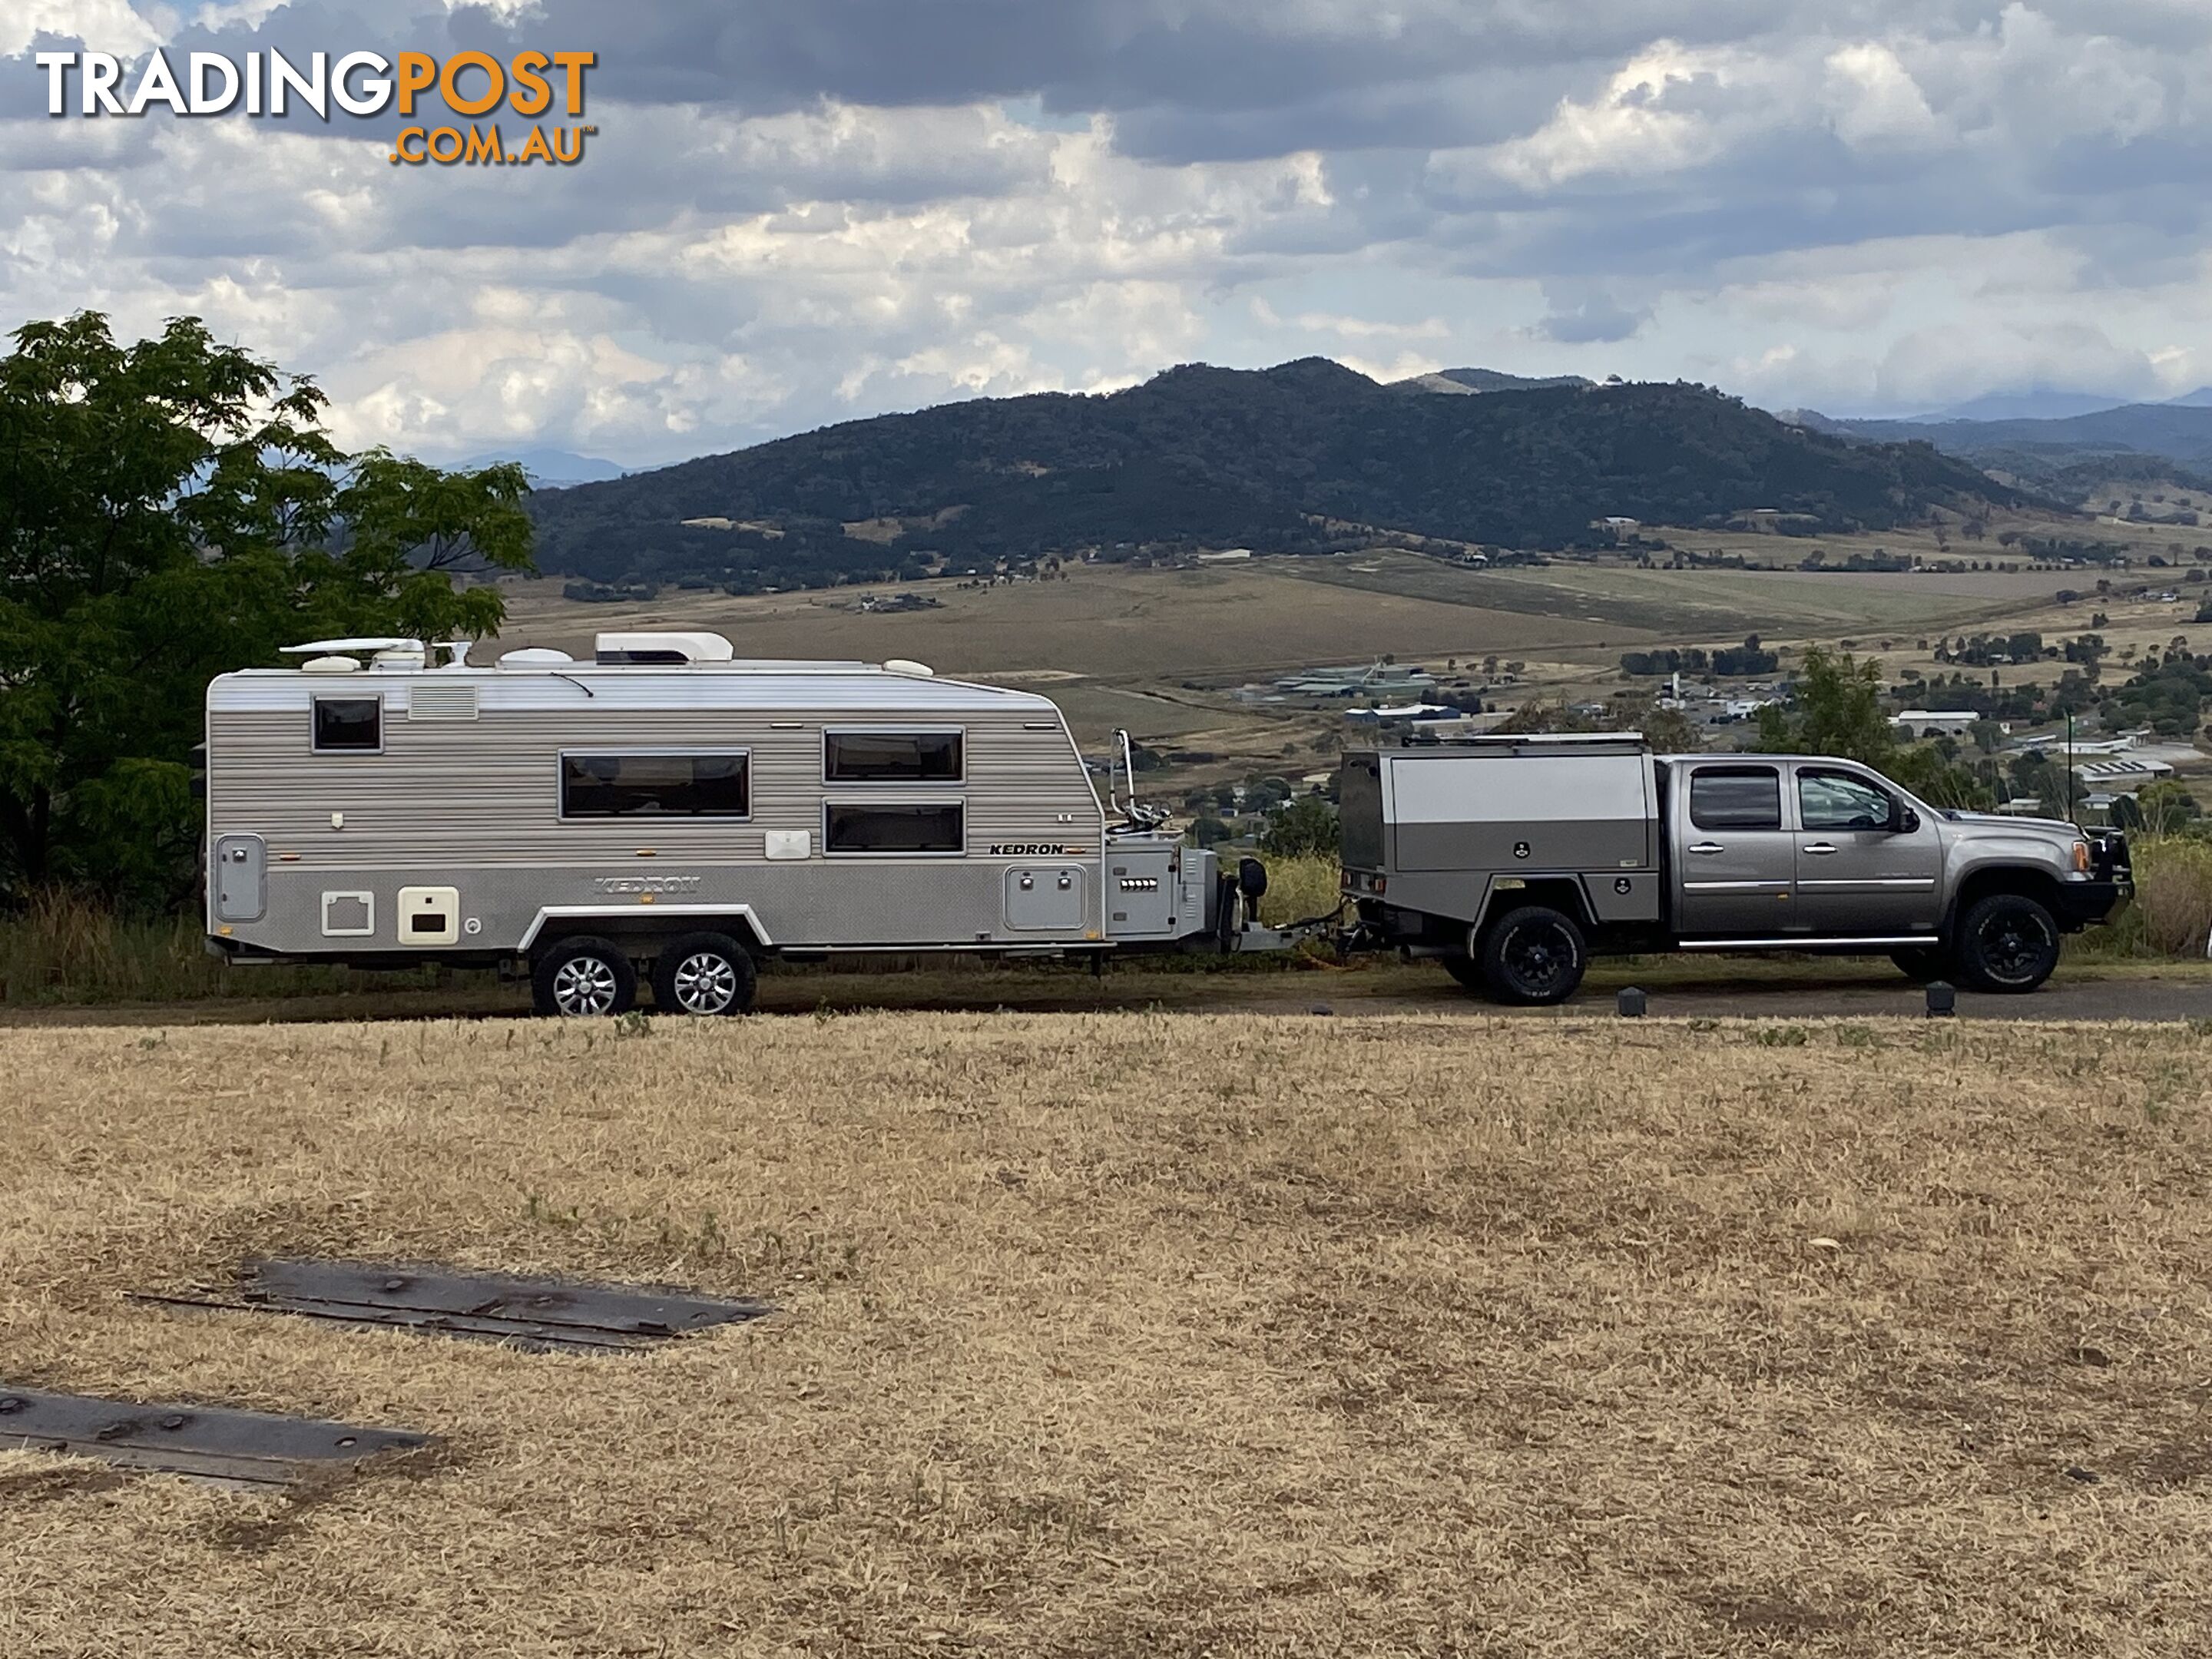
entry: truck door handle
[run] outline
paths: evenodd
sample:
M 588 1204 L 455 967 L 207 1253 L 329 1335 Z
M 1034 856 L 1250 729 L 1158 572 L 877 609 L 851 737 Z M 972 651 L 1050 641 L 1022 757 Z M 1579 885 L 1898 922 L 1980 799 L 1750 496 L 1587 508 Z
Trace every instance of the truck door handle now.
M 1726 850 L 1723 844 L 1709 841 L 1692 844 L 1687 850 L 1693 854 L 1705 855 L 1719 854 Z
M 1814 842 L 1802 845 L 1800 850 L 1808 854 L 1832 854 L 1838 850 L 1834 844 L 1825 842 Z

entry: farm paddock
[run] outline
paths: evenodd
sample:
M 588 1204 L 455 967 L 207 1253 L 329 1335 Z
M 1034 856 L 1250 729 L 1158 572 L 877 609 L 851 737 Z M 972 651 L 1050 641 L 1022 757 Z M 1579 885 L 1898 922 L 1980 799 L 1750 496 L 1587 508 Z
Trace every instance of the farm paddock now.
M 0 1378 L 17 1386 L 282 1410 L 437 1434 L 436 1453 L 276 1495 L 237 1494 L 19 1451 L 0 1455 L 11 1566 L 0 1583 L 0 1652 L 17 1656 L 807 1654 L 2172 1654 L 2212 1639 L 2212 1212 L 2206 1200 L 2212 1037 L 2191 1026 L 1219 1016 L 828 1013 L 726 1022 L 8 1030 L 0 1116 Z M 769 1297 L 776 1314 L 633 1358 L 553 1357 L 253 1314 L 190 1313 L 130 1301 L 268 1252 L 573 1273 Z

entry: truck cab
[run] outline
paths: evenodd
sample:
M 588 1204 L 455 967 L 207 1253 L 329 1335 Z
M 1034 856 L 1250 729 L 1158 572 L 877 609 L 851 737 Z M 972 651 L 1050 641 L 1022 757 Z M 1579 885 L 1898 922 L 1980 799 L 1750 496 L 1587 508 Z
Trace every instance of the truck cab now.
M 1572 994 L 1591 953 L 1676 951 L 1887 954 L 1906 974 L 1925 981 L 1947 975 L 1981 991 L 2028 992 L 2057 965 L 2061 936 L 2105 920 L 2131 890 L 2124 837 L 2057 822 L 1933 809 L 1868 766 L 1829 756 L 1653 755 L 1638 738 L 1613 735 L 1498 738 L 1347 755 L 1343 778 L 1343 884 L 1365 940 L 1438 961 L 1462 982 L 1511 1002 L 1553 1002 Z

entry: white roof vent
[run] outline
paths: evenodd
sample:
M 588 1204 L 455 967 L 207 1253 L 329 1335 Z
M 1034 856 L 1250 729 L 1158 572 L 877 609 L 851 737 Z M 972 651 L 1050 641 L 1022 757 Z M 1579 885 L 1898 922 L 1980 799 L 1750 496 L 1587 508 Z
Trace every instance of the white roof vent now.
M 514 667 L 550 666 L 570 664 L 574 660 L 568 653 L 548 647 L 525 647 L 504 653 L 496 659 L 500 667 Z
M 895 659 L 888 660 L 882 665 L 884 672 L 916 678 L 933 678 L 933 671 L 927 665 L 909 659 Z
M 313 657 L 299 665 L 302 672 L 320 674 L 348 673 L 358 671 L 362 665 L 354 658 L 332 655 Z
M 602 665 L 674 665 L 699 663 L 728 663 L 735 658 L 732 642 L 720 635 L 702 632 L 600 633 L 595 641 L 596 661 Z

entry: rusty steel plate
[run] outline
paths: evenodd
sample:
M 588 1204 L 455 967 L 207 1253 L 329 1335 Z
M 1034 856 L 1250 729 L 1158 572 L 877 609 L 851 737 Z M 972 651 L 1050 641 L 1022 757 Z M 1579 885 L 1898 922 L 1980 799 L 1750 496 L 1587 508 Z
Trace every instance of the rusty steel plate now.
M 766 1303 L 701 1297 L 684 1291 L 455 1272 L 436 1267 L 263 1259 L 247 1261 L 234 1288 L 144 1295 L 141 1299 L 177 1305 L 278 1311 L 353 1324 L 390 1327 L 505 1344 L 533 1352 L 641 1350 L 697 1330 L 751 1320 L 772 1310 Z
M 330 1467 L 434 1443 L 430 1436 L 269 1413 L 189 1404 L 150 1404 L 0 1387 L 0 1448 L 41 1449 L 97 1458 L 123 1467 L 164 1472 L 240 1486 L 276 1486 L 295 1481 L 314 1467 Z

